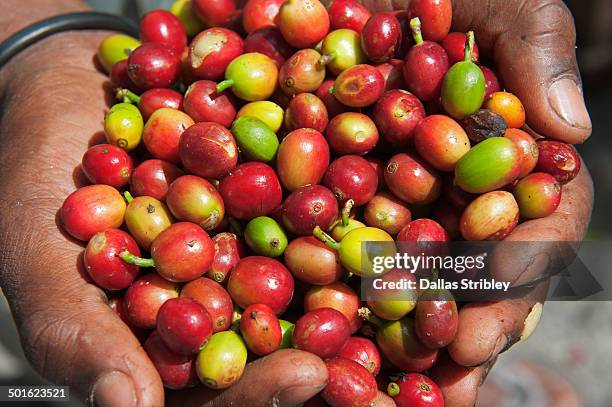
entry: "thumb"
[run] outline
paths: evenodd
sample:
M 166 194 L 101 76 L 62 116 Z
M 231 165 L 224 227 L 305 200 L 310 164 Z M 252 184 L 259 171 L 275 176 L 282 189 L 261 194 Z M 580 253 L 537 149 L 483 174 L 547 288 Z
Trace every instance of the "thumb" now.
M 36 301 L 28 301 L 26 297 L 12 303 L 12 308 L 19 330 L 24 351 L 29 361 L 40 374 L 55 384 L 70 386 L 71 397 L 78 397 L 93 405 L 102 406 L 162 406 L 164 402 L 164 392 L 161 381 L 153 365 L 130 330 L 107 304 L 103 293 L 93 286 L 82 281 L 69 283 L 68 288 L 56 287 L 52 296 L 38 294 L 32 289 L 24 295 Z
M 250 363 L 239 381 L 227 390 L 221 393 L 210 390 L 202 386 L 173 393 L 169 396 L 168 405 L 216 407 L 231 406 L 268 407 L 268 406 L 285 407 L 300 405 L 314 396 L 324 388 L 327 382 L 327 370 L 323 361 L 317 355 L 294 349 L 283 349 Z
M 474 367 L 467 367 L 460 365 L 455 362 L 445 353 L 439 359 L 429 373 L 431 377 L 439 386 L 444 396 L 445 403 L 445 407 L 472 407 L 476 405 L 479 389 L 485 380 L 496 359 L 491 360 L 482 365 Z
M 592 124 L 584 101 L 576 56 L 576 35 L 573 18 L 566 5 L 560 0 L 513 1 L 503 0 L 455 0 L 453 28 L 460 30 L 475 29 L 480 46 L 494 56 L 497 68 L 507 88 L 519 97 L 526 109 L 529 127 L 542 135 L 570 143 L 583 143 L 592 133 Z

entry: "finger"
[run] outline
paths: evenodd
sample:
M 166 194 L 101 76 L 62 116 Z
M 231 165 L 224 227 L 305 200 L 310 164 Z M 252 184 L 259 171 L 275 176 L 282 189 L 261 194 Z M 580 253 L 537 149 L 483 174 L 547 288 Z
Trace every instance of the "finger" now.
M 162 383 L 154 367 L 134 335 L 107 304 L 105 295 L 99 289 L 85 282 L 79 273 L 66 270 L 56 274 L 53 295 L 49 296 L 48 283 L 29 290 L 20 301 L 10 301 L 21 338 L 24 352 L 32 365 L 42 376 L 57 384 L 69 385 L 71 393 L 98 406 L 162 406 L 164 398 Z M 81 258 L 75 253 L 66 253 L 69 259 Z M 59 263 L 58 267 L 69 266 Z M 45 278 L 44 283 L 50 282 Z
M 525 340 L 532 334 L 540 320 L 542 313 L 542 302 L 531 299 L 520 300 L 515 299 L 496 302 L 475 302 L 464 305 L 459 312 L 459 320 L 457 332 L 454 340 L 448 347 L 448 352 L 452 359 L 460 365 L 470 367 L 478 366 L 495 359 L 498 355 L 519 341 Z M 540 290 L 544 292 L 548 285 L 543 285 Z
M 539 278 L 545 270 L 549 269 L 552 261 L 558 261 L 557 257 L 561 254 L 571 255 L 575 252 L 570 250 L 560 254 L 559 246 L 554 242 L 566 242 L 573 243 L 582 241 L 587 231 L 593 204 L 593 184 L 589 173 L 583 161 L 581 171 L 574 180 L 563 186 L 561 201 L 559 206 L 555 213 L 545 218 L 528 221 L 520 225 L 503 241 L 499 243 L 492 255 L 489 263 L 491 274 L 496 280 L 510 282 L 515 286 L 527 284 Z M 535 242 L 528 245 L 515 242 Z M 566 262 L 571 259 L 564 259 Z
M 521 99 L 526 109 L 528 124 L 535 131 L 546 136 L 571 143 L 581 143 L 589 137 L 592 131 L 592 124 L 584 101 L 576 56 L 576 34 L 572 15 L 562 0 L 513 1 L 503 0 L 455 0 L 454 4 L 453 29 L 460 31 L 475 30 L 480 48 L 494 56 L 497 68 L 506 86 Z
M 430 376 L 440 388 L 444 396 L 445 402 L 445 407 L 474 407 L 478 396 L 478 389 L 484 381 L 490 369 L 494 363 L 494 360 L 484 365 L 473 367 L 468 367 L 462 366 L 454 362 L 447 354 L 440 358 L 436 364 L 430 371 Z
M 260 407 L 275 406 L 298 406 L 313 397 L 324 388 L 327 382 L 327 370 L 323 361 L 317 355 L 294 349 L 284 349 L 257 360 L 248 365 L 241 379 L 234 385 L 222 393 L 209 390 L 201 386 L 196 388 L 174 393 L 168 397 L 168 405 L 220 407 L 233 405 L 238 406 Z

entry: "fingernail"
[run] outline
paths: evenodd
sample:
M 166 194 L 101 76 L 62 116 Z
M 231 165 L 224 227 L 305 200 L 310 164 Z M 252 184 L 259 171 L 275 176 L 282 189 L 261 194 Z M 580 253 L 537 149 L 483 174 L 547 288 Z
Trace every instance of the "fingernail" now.
M 324 385 L 294 387 L 288 388 L 282 391 L 275 397 L 276 401 L 275 406 L 296 406 L 303 403 L 309 399 L 313 397 L 325 387 L 325 383 Z
M 550 103 L 557 115 L 571 126 L 576 128 L 587 129 L 591 129 L 592 125 L 590 117 L 586 107 L 582 93 L 576 82 L 568 78 L 562 78 L 553 83 L 549 89 L 548 95 Z
M 479 387 L 481 387 L 484 383 L 490 372 L 497 359 L 497 357 L 486 363 L 485 368 L 482 375 L 479 383 Z
M 92 388 L 91 399 L 92 405 L 101 407 L 114 406 L 136 406 L 136 396 L 134 387 L 131 379 L 123 373 L 118 371 L 113 371 L 99 378 Z
M 524 323 L 524 327 L 520 337 L 520 341 L 524 341 L 528 339 L 535 330 L 541 320 L 543 307 L 542 303 L 537 302 L 532 308 L 526 318 Z

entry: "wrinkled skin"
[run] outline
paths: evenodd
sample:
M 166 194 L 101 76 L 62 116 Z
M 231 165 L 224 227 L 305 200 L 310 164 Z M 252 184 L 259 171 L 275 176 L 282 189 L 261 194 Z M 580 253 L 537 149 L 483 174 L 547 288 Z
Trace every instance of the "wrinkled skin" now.
M 0 281 L 21 335 L 24 351 L 34 368 L 52 382 L 70 385 L 74 395 L 101 405 L 164 405 L 164 392 L 159 376 L 134 335 L 108 306 L 105 294 L 88 280 L 81 266 L 82 245 L 69 238 L 57 228 L 56 213 L 63 200 L 83 179 L 75 169 L 92 136 L 100 136 L 102 119 L 109 101 L 104 84 L 108 80 L 92 63 L 99 42 L 108 32 L 82 31 L 55 35 L 28 48 L 0 71 L 1 114 L 0 119 L 0 164 L 3 181 L 0 187 L 0 254 Z M 571 16 L 560 0 L 454 0 L 453 31 L 465 31 L 468 26 L 477 32 L 482 54 L 495 55 L 502 81 L 524 102 L 531 129 L 550 137 L 569 142 L 582 142 L 591 134 L 591 124 L 582 103 L 574 50 L 575 32 Z M 252 363 L 236 385 L 221 394 L 201 388 L 169 394 L 168 403 L 204 405 L 294 406 L 310 398 L 324 387 L 328 377 L 323 362 L 316 356 L 295 350 L 284 350 Z M 551 217 L 523 223 L 507 238 L 513 240 L 581 240 L 584 236 L 592 208 L 592 181 L 584 165 L 577 178 L 568 184 L 558 209 Z M 507 319 L 523 320 L 530 307 L 502 307 L 494 316 L 507 322 L 480 339 L 480 347 L 491 345 L 485 358 L 471 358 L 470 362 L 483 365 L 463 369 L 453 361 L 448 362 L 460 378 L 439 382 L 446 396 L 458 395 L 452 406 L 473 405 L 479 387 L 496 355 L 507 347 L 497 346 L 506 326 L 515 327 Z M 33 5 L 13 0 L 5 0 L 7 12 L 0 16 L 0 40 L 26 25 L 52 15 L 87 9 L 79 0 L 42 0 Z M 558 108 L 565 116 L 556 113 L 548 97 L 552 83 L 566 84 L 565 99 L 575 101 L 572 108 Z M 537 265 L 522 258 L 526 266 L 520 269 L 514 262 L 514 283 L 526 283 L 539 276 Z M 363 0 L 374 10 L 405 9 L 408 2 L 403 0 Z M 494 265 L 500 269 L 511 267 L 502 260 Z M 553 86 L 550 95 L 554 96 L 558 86 Z

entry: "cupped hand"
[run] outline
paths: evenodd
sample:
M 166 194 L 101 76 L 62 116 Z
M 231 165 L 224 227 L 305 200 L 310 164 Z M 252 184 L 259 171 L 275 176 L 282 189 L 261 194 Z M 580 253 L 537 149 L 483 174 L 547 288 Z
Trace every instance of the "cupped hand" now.
M 573 144 L 584 142 L 592 133 L 591 121 L 584 102 L 576 57 L 576 34 L 572 15 L 561 0 L 453 0 L 453 31 L 475 30 L 480 51 L 492 59 L 505 87 L 518 96 L 525 106 L 528 126 L 533 133 Z M 541 298 L 546 287 L 544 280 L 529 291 L 525 299 L 467 304 L 460 310 L 457 337 L 431 373 L 445 394 L 447 407 L 473 406 L 476 402 L 478 390 L 499 353 L 529 336 L 536 327 L 542 312 Z M 564 186 L 561 203 L 556 212 L 549 217 L 529 221 L 519 225 L 505 241 L 512 242 L 579 242 L 583 240 L 589 224 L 593 202 L 593 187 L 590 175 L 584 164 L 576 179 Z M 528 251 L 518 254 L 514 246 L 501 244 L 491 260 L 492 274 L 496 279 L 511 282 L 513 286 L 526 285 L 538 280 L 547 267 L 555 249 L 554 245 L 542 245 L 543 252 Z M 401 10 L 409 8 L 410 0 L 362 0 L 363 4 L 376 11 Z
M 107 33 L 82 32 L 56 35 L 29 48 L 2 71 L 0 79 L 3 101 L 0 118 L 0 164 L 3 181 L 0 185 L 0 252 L 2 256 L 0 267 L 0 282 L 11 307 L 26 356 L 35 369 L 52 382 L 70 386 L 71 396 L 102 406 L 164 406 L 164 389 L 159 375 L 135 336 L 108 306 L 106 294 L 91 282 L 82 267 L 83 244 L 71 239 L 58 228 L 57 212 L 66 196 L 73 191 L 81 176 L 78 165 L 90 142 L 102 140 L 102 123 L 108 104 L 107 77 L 95 69 L 94 59 L 98 44 Z M 270 404 L 288 406 L 300 404 L 320 391 L 327 381 L 327 372 L 321 359 L 311 354 L 296 350 L 286 350 L 260 360 L 248 367 L 241 381 L 221 395 L 210 392 L 191 393 L 188 399 L 196 404 L 261 406 Z
M 79 255 L 84 247 L 60 233 L 56 221 L 56 212 L 63 200 L 76 187 L 72 174 L 93 135 L 100 132 L 105 111 L 105 76 L 95 70 L 93 60 L 97 45 L 104 34 L 68 34 L 55 36 L 28 49 L 1 72 L 3 106 L 0 124 L 0 164 L 4 180 L 0 186 L 1 276 L 2 288 L 10 303 L 26 354 L 35 368 L 51 381 L 70 385 L 73 392 L 100 405 L 163 405 L 164 392 L 159 376 L 137 340 L 108 306 L 106 295 L 89 281 L 82 269 Z M 530 128 L 546 136 L 570 142 L 582 142 L 590 135 L 591 127 L 582 98 L 575 58 L 573 22 L 562 1 L 459 0 L 454 2 L 454 30 L 474 29 L 478 34 L 479 47 L 494 57 L 501 76 L 508 89 L 518 95 L 525 104 Z M 457 350 L 444 360 L 444 368 L 434 371 L 452 406 L 473 405 L 478 389 L 496 355 L 531 330 L 538 308 L 529 301 L 511 304 L 487 303 L 464 308 L 460 314 L 459 337 L 466 344 L 477 343 L 480 354 L 468 351 L 462 357 Z M 239 383 L 221 395 L 199 390 L 189 396 L 196 403 L 250 405 L 255 406 L 278 402 L 282 405 L 296 405 L 317 393 L 326 382 L 326 372 L 321 360 L 311 355 L 292 350 L 275 354 L 248 367 L 244 377 Z M 524 223 L 508 238 L 522 240 L 556 240 L 579 241 L 584 237 L 592 206 L 592 182 L 585 166 L 577 178 L 565 187 L 561 206 L 552 217 Z M 466 328 L 468 319 L 489 321 L 489 330 L 477 338 Z M 379 9 L 405 8 L 407 4 L 364 0 Z

